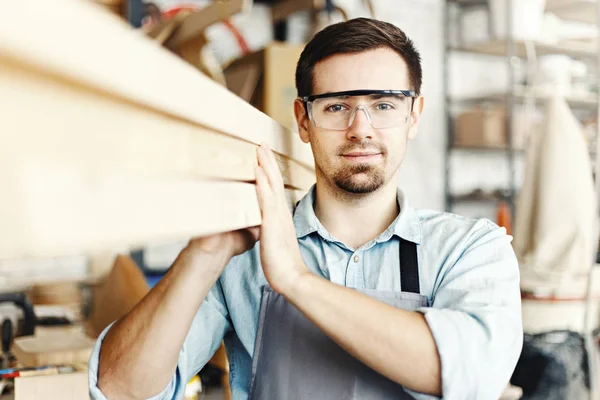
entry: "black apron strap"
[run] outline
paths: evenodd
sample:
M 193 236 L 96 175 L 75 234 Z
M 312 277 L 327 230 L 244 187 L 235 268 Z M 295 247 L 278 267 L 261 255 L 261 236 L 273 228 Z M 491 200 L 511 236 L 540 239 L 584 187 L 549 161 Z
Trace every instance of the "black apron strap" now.
M 399 250 L 400 266 L 401 291 L 420 294 L 419 272 L 418 268 L 417 245 L 414 243 L 400 238 L 400 252 Z

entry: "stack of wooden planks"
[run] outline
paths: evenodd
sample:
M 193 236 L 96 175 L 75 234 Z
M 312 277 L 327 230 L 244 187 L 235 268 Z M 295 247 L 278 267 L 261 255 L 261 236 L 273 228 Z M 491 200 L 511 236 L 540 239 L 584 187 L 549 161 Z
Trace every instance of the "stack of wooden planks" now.
M 13 1 L 3 7 L 3 21 L 0 25 L 0 237 L 0 259 L 61 256 L 143 245 L 241 228 L 260 224 L 260 213 L 253 183 L 256 145 L 265 142 L 277 153 L 286 186 L 291 194 L 306 191 L 315 180 L 310 147 L 271 119 L 231 93 L 97 5 L 77 0 L 34 0 L 26 2 Z

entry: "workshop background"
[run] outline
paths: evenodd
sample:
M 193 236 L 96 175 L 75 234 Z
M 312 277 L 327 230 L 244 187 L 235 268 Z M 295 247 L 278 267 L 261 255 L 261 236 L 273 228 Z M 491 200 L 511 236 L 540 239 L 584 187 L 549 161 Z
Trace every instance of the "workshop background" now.
M 513 245 L 520 261 L 525 342 L 520 361 L 502 399 L 600 399 L 599 326 L 600 279 L 597 275 L 599 163 L 598 136 L 600 44 L 599 39 L 600 2 L 596 0 L 210 0 L 79 0 L 94 3 L 97 13 L 111 13 L 114 19 L 171 52 L 293 132 L 297 132 L 292 106 L 295 97 L 294 72 L 301 49 L 313 34 L 329 24 L 360 16 L 374 17 L 396 24 L 414 41 L 422 57 L 425 106 L 418 137 L 410 143 L 398 182 L 414 207 L 444 210 L 475 218 L 487 218 L 506 228 L 514 237 Z M 2 325 L 2 364 L 0 368 L 0 399 L 55 399 L 88 399 L 86 365 L 95 337 L 111 322 L 128 312 L 162 276 L 189 238 L 183 237 L 141 246 L 126 246 L 92 254 L 76 252 L 50 258 L 0 257 L 0 321 Z M 187 399 L 229 399 L 227 360 L 222 346 L 210 363 L 188 384 Z M 0 26 L 0 72 L 3 54 L 2 30 Z M 64 10 L 70 0 L 53 0 Z M 6 105 L 0 84 L 0 111 Z M 22 24 L 28 24 L 28 15 L 22 15 Z M 11 9 L 10 1 L 1 7 Z

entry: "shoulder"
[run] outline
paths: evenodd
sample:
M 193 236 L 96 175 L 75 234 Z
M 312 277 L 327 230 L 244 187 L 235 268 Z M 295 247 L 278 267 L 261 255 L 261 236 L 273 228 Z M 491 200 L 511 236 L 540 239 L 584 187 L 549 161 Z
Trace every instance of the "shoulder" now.
M 506 234 L 506 229 L 497 225 L 488 219 L 483 218 L 477 219 L 469 218 L 450 213 L 422 209 L 424 210 L 415 210 L 421 226 L 423 239 L 424 242 L 437 241 L 449 242 L 457 246 L 459 245 L 467 247 L 478 242 L 489 240 L 502 237 L 506 238 L 510 241 L 512 238 Z
M 419 253 L 422 260 L 432 268 L 436 275 L 436 280 L 455 274 L 459 275 L 463 273 L 477 269 L 481 272 L 492 276 L 496 274 L 493 269 L 498 268 L 512 275 L 516 274 L 518 264 L 511 243 L 512 237 L 506 233 L 506 229 L 497 225 L 488 219 L 478 219 L 466 218 L 455 214 L 425 210 L 417 210 L 422 230 L 422 240 Z

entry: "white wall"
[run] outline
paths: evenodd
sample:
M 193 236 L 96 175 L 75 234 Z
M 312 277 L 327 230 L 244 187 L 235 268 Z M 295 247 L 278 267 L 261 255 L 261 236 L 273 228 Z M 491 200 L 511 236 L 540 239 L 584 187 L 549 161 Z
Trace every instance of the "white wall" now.
M 442 0 L 375 0 L 377 17 L 393 23 L 405 31 L 414 42 L 422 56 L 423 78 L 422 94 L 425 98 L 425 106 L 421 122 L 419 136 L 409 144 L 408 152 L 400 173 L 400 185 L 408 196 L 410 202 L 414 207 L 444 210 L 444 151 L 446 143 L 446 134 L 444 104 L 444 51 L 443 30 L 444 12 Z

